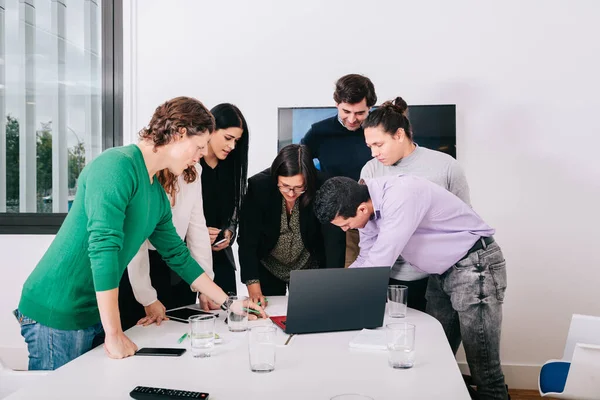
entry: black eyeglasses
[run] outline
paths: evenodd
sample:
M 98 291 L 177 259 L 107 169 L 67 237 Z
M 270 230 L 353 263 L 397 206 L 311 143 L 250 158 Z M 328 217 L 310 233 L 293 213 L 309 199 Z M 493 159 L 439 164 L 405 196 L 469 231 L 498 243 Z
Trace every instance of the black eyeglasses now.
M 279 190 L 283 193 L 288 193 L 293 191 L 296 194 L 301 194 L 305 193 L 306 189 L 304 186 L 298 187 L 292 187 L 284 185 L 278 185 Z

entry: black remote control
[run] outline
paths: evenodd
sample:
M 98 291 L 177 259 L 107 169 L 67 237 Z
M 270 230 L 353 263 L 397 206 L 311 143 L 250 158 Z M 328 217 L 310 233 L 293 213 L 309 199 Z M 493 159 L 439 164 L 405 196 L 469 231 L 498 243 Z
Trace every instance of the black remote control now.
M 187 391 L 170 389 L 139 386 L 137 386 L 129 393 L 131 397 L 138 400 L 162 400 L 160 399 L 169 400 L 192 399 L 199 399 L 203 400 L 208 399 L 209 393 Z

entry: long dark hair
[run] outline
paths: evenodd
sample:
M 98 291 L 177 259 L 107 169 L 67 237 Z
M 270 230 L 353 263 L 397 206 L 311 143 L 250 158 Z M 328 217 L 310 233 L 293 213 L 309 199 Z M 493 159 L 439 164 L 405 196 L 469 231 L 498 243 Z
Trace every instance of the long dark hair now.
M 296 144 L 290 144 L 281 149 L 272 164 L 270 171 L 275 185 L 277 185 L 279 176 L 289 177 L 301 174 L 303 175 L 305 184 L 305 191 L 300 199 L 302 208 L 308 206 L 312 201 L 315 195 L 316 190 L 317 172 L 313 162 L 313 159 L 307 146 Z
M 384 131 L 392 136 L 396 134 L 397 130 L 401 128 L 404 130 L 406 137 L 412 141 L 413 137 L 412 127 L 408 118 L 408 106 L 405 100 L 400 97 L 396 97 L 393 101 L 388 101 L 384 103 L 375 110 L 371 112 L 363 123 L 363 128 L 373 128 L 381 126 Z
M 246 192 L 247 186 L 248 153 L 249 145 L 249 133 L 248 126 L 244 117 L 240 110 L 235 105 L 228 103 L 223 103 L 214 107 L 210 110 L 215 119 L 215 131 L 222 129 L 233 128 L 238 128 L 242 129 L 242 134 L 234 149 L 225 160 L 219 162 L 230 164 L 233 170 L 235 191 L 234 205 L 238 211 L 241 209 L 242 200 Z

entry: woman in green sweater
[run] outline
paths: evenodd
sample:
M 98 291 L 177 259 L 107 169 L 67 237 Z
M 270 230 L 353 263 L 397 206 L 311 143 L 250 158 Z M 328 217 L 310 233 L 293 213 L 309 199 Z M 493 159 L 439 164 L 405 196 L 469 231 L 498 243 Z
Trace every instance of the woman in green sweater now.
M 110 358 L 123 358 L 133 355 L 138 348 L 124 333 L 121 326 L 118 305 L 118 286 L 124 270 L 145 240 L 149 239 L 170 267 L 191 285 L 193 289 L 203 293 L 225 309 L 230 306 L 240 310 L 245 306 L 256 309 L 264 316 L 262 308 L 250 302 L 246 304 L 233 303 L 192 258 L 186 246 L 176 232 L 171 220 L 170 203 L 160 183 L 155 176 L 158 171 L 168 168 L 173 174 L 180 175 L 188 166 L 197 164 L 201 154 L 205 154 L 209 135 L 214 129 L 214 118 L 201 102 L 193 98 L 179 97 L 168 101 L 157 108 L 148 126 L 141 131 L 139 144 L 115 148 L 105 151 L 84 168 L 79 178 L 78 189 L 73 206 L 51 245 L 25 283 L 18 308 L 14 313 L 21 325 L 21 333 L 29 347 L 29 370 L 53 370 L 90 350 L 104 332 L 104 348 Z

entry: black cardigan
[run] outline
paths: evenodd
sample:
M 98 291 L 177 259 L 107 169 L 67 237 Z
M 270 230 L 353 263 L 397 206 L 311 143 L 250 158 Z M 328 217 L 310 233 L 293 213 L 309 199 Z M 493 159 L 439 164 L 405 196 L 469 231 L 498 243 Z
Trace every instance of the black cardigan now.
M 259 268 L 263 268 L 260 261 L 270 253 L 276 245 L 280 234 L 282 195 L 270 174 L 271 170 L 267 169 L 249 178 L 247 192 L 243 202 L 239 223 L 238 243 L 239 247 L 239 258 L 242 284 L 253 279 L 259 279 Z M 306 207 L 300 207 L 300 228 L 302 240 L 311 257 L 316 260 L 320 268 L 326 267 L 325 250 L 323 240 L 322 227 L 315 215 L 311 204 Z

